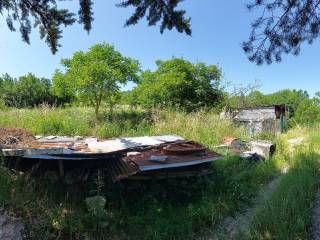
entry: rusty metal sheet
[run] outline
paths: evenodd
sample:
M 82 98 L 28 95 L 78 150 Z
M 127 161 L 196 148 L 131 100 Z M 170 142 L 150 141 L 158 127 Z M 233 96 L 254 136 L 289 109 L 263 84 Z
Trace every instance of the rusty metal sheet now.
M 37 159 L 47 161 L 65 162 L 69 168 L 79 167 L 79 164 L 94 168 L 99 167 L 108 169 L 112 177 L 115 181 L 124 179 L 141 174 L 145 174 L 152 175 L 161 172 L 162 176 L 166 175 L 165 171 L 169 169 L 175 169 L 173 175 L 187 176 L 187 175 L 207 172 L 206 168 L 199 170 L 197 166 L 206 166 L 211 162 L 222 158 L 219 154 L 208 150 L 198 143 L 184 140 L 183 138 L 173 135 L 168 135 L 164 136 L 139 137 L 133 138 L 122 138 L 100 141 L 95 138 L 65 137 L 57 137 L 53 136 L 38 138 L 38 140 L 31 142 L 18 149 L 6 149 L 6 156 L 20 156 L 26 160 L 33 160 Z M 166 160 L 162 162 L 158 162 L 159 159 Z
M 147 171 L 163 169 L 183 167 L 197 165 L 214 161 L 223 158 L 217 153 L 212 151 L 206 150 L 203 152 L 187 154 L 173 154 L 165 150 L 165 146 L 164 148 L 153 149 L 143 152 L 140 154 L 132 156 L 127 156 L 122 160 L 126 162 L 131 162 L 135 163 L 138 167 L 140 171 Z M 160 163 L 155 162 L 150 160 L 152 156 L 167 156 L 167 161 Z
M 30 153 L 34 155 L 39 155 L 36 150 L 56 150 L 60 149 L 64 153 L 72 153 L 76 152 L 87 153 L 110 153 L 129 150 L 129 149 L 147 146 L 156 146 L 161 144 L 183 140 L 181 137 L 173 135 L 166 135 L 164 136 L 153 136 L 125 138 L 121 138 L 105 140 L 98 140 L 97 138 L 87 137 L 89 138 L 73 137 L 65 137 L 57 136 L 41 137 L 34 141 L 28 142 L 15 147 L 10 146 L 4 147 L 7 153 L 11 151 L 10 155 L 15 156 L 13 155 L 21 156 L 21 152 L 25 151 L 25 153 L 29 152 L 27 155 L 31 155 Z

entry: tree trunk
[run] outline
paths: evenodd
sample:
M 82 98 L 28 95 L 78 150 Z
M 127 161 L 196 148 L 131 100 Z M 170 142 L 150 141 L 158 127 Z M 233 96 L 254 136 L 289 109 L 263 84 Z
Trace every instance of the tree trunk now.
M 109 114 L 111 122 L 113 120 L 113 116 L 114 104 L 112 103 L 110 103 L 109 110 Z
M 99 120 L 99 110 L 100 104 L 96 104 L 95 107 L 95 114 L 96 120 Z

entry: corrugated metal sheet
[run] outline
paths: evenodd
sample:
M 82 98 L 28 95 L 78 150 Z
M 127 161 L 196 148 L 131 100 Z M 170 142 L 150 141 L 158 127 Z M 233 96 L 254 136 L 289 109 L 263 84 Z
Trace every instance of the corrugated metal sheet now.
M 184 140 L 182 137 L 171 135 L 167 135 L 165 136 L 150 136 L 127 138 L 119 138 L 110 140 L 102 141 L 96 141 L 88 142 L 88 149 L 92 152 L 104 152 L 102 153 L 124 150 L 137 147 L 148 146 L 154 146 L 166 143 L 179 141 Z
M 235 114 L 233 119 L 237 121 L 262 121 L 268 119 L 276 119 L 275 110 L 275 108 L 273 107 L 266 107 L 262 108 L 246 109 L 245 109 L 233 112 Z
M 64 154 L 87 153 L 110 153 L 128 150 L 128 149 L 147 146 L 155 146 L 171 142 L 180 141 L 184 139 L 178 136 L 172 135 L 166 135 L 164 136 L 139 137 L 125 138 L 119 138 L 107 140 L 99 140 L 96 138 L 90 138 L 72 137 L 60 136 L 38 137 L 37 140 L 24 145 L 14 148 L 11 146 L 7 148 L 4 146 L 2 150 L 5 156 L 21 156 L 25 155 L 29 156 L 45 154 L 57 154 L 55 153 Z
M 155 148 L 142 152 L 139 154 L 131 156 L 128 156 L 122 159 L 123 162 L 137 166 L 139 172 L 143 173 L 149 171 L 160 171 L 165 169 L 182 168 L 199 165 L 212 162 L 216 160 L 222 159 L 222 156 L 212 151 L 207 150 L 199 152 L 194 152 L 182 154 L 180 153 L 176 154 L 165 151 L 164 148 L 169 145 L 165 145 L 160 148 Z M 167 156 L 167 161 L 159 163 L 151 161 L 152 156 Z M 198 147 L 200 145 L 194 142 L 190 142 Z
M 20 156 L 23 161 L 31 164 L 40 160 L 44 164 L 56 161 L 59 165 L 60 176 L 64 176 L 65 169 L 64 164 L 70 169 L 79 167 L 90 168 L 107 168 L 115 181 L 127 178 L 134 175 L 138 175 L 146 172 L 156 174 L 160 172 L 163 176 L 163 170 L 172 169 L 177 169 L 174 174 L 183 176 L 186 167 L 190 167 L 184 174 L 189 174 L 204 173 L 203 169 L 197 169 L 192 167 L 203 165 L 222 158 L 221 156 L 214 152 L 208 150 L 198 143 L 184 140 L 180 136 L 167 135 L 165 136 L 159 136 L 128 138 L 122 138 L 100 141 L 94 138 L 81 138 L 59 137 L 42 137 L 22 149 L 9 149 L 3 150 L 6 156 Z M 152 158 L 156 160 L 160 157 L 166 161 L 161 162 L 151 161 Z

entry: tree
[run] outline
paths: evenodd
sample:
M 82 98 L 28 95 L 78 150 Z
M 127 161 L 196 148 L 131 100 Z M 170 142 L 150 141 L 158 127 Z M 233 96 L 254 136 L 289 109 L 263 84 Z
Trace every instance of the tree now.
M 0 79 L 0 91 L 1 97 L 4 101 L 7 106 L 20 108 L 31 107 L 39 105 L 44 103 L 53 104 L 54 100 L 52 95 L 50 93 L 51 83 L 49 79 L 43 78 L 39 78 L 34 75 L 30 73 L 28 75 L 22 76 L 17 79 L 12 78 L 7 74 L 3 75 Z
M 27 107 L 31 107 L 39 105 L 43 103 L 50 103 L 52 102 L 52 98 L 50 94 L 50 90 L 51 84 L 50 80 L 45 78 L 38 78 L 34 75 L 30 73 L 26 75 L 19 78 L 15 85 L 16 91 L 17 101 L 18 107 L 22 108 Z
M 72 91 L 78 99 L 94 107 L 96 118 L 99 116 L 99 110 L 103 101 L 113 101 L 114 97 L 118 94 L 121 84 L 125 84 L 129 81 L 138 82 L 138 74 L 140 70 L 138 61 L 125 57 L 119 52 L 115 50 L 113 46 L 112 46 L 105 43 L 92 46 L 87 53 L 80 51 L 75 53 L 71 59 L 62 59 L 61 62 L 65 69 L 65 73 L 57 70 L 53 78 L 53 88 L 59 97 L 59 93 L 69 95 Z
M 320 21 L 320 1 L 316 0 L 254 0 L 253 3 L 248 5 L 248 9 L 261 9 L 262 14 L 252 25 L 252 31 L 249 40 L 243 43 L 243 49 L 248 55 L 250 60 L 258 64 L 261 64 L 265 62 L 269 64 L 274 61 L 281 62 L 282 55 L 290 53 L 294 55 L 298 55 L 300 51 L 302 42 L 307 42 L 311 44 L 315 39 L 319 37 Z
M 301 90 L 295 90 L 285 89 L 269 94 L 264 94 L 256 90 L 250 92 L 242 98 L 238 95 L 231 95 L 229 102 L 233 103 L 232 107 L 251 107 L 269 105 L 285 104 L 288 106 L 291 116 L 294 116 L 297 109 L 300 103 L 306 99 L 309 99 L 309 95 L 307 91 Z M 244 102 L 246 105 L 239 105 Z
M 304 124 L 311 124 L 316 123 L 320 121 L 320 108 L 315 99 L 305 99 L 298 105 L 295 116 L 295 120 L 299 123 Z
M 12 78 L 9 74 L 5 74 L 0 77 L 0 90 L 1 100 L 2 98 L 6 106 L 12 107 L 16 106 L 16 97 L 17 99 L 16 93 L 17 95 L 15 85 L 16 79 Z
M 225 103 L 227 108 L 231 107 L 232 108 L 243 108 L 253 106 L 256 99 L 261 99 L 261 94 L 257 90 L 259 87 L 259 83 L 256 79 L 255 81 L 245 86 L 241 85 L 235 85 L 233 90 L 231 94 L 226 94 L 225 99 Z
M 219 103 L 222 97 L 222 93 L 219 88 L 221 75 L 221 71 L 216 65 L 207 65 L 203 63 L 194 64 L 181 58 L 176 58 L 166 61 L 157 61 L 157 70 L 153 72 L 151 71 L 145 71 L 142 75 L 142 82 L 134 89 L 132 94 L 138 98 L 138 102 L 144 106 L 149 107 L 159 106 L 160 107 L 177 107 L 188 111 L 192 111 L 202 107 L 211 107 Z
M 64 105 L 64 104 L 73 102 L 76 98 L 75 92 L 73 89 L 73 81 L 66 81 L 65 75 L 62 71 L 58 70 L 56 70 L 53 75 L 52 80 L 53 84 L 51 88 L 51 94 L 55 96 L 59 105 Z
M 82 24 L 85 30 L 89 32 L 92 26 L 93 16 L 92 8 L 93 0 L 79 0 L 80 9 L 77 14 L 67 9 L 60 8 L 59 3 L 66 0 L 0 0 L 0 11 L 1 15 L 5 16 L 8 28 L 12 31 L 16 31 L 16 25 L 18 25 L 23 41 L 29 44 L 30 40 L 29 36 L 33 27 L 39 29 L 41 39 L 45 39 L 45 41 L 51 49 L 52 53 L 56 53 L 59 46 L 58 42 L 62 35 L 61 26 L 69 26 L 75 23 L 77 19 L 76 16 L 78 13 L 78 22 Z M 116 6 L 126 8 L 132 6 L 135 10 L 133 14 L 126 22 L 126 26 L 135 24 L 147 14 L 147 21 L 150 26 L 155 24 L 161 21 L 160 29 L 161 33 L 166 29 L 176 28 L 180 32 L 184 32 L 189 35 L 191 34 L 190 23 L 190 18 L 185 18 L 185 11 L 176 9 L 178 4 L 184 0 L 127 0 L 119 2 Z

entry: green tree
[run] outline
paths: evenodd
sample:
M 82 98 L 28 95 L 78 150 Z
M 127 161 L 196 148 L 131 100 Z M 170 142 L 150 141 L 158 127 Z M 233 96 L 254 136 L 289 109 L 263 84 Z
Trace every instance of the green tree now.
M 50 91 L 51 83 L 49 79 L 43 78 L 38 78 L 34 75 L 30 73 L 26 75 L 19 78 L 15 85 L 16 91 L 17 101 L 18 107 L 31 107 L 44 103 L 51 103 L 52 101 L 52 96 L 50 95 Z
M 12 78 L 9 74 L 5 74 L 0 77 L 0 92 L 1 98 L 4 102 L 6 106 L 13 107 L 15 107 L 17 104 L 17 100 L 16 102 L 17 96 L 17 94 L 15 86 L 16 79 Z
M 114 106 L 112 102 L 119 91 L 121 84 L 123 85 L 130 81 L 137 82 L 139 77 L 138 74 L 140 70 L 138 61 L 125 57 L 119 52 L 115 50 L 113 46 L 112 46 L 105 43 L 92 46 L 87 52 L 80 51 L 75 53 L 71 59 L 63 59 L 61 62 L 65 69 L 65 73 L 57 70 L 53 78 L 53 88 L 57 95 L 68 95 L 73 92 L 79 100 L 94 107 L 96 118 L 98 118 L 101 104 L 105 101 Z
M 72 102 L 76 99 L 75 92 L 73 88 L 73 81 L 66 81 L 66 77 L 64 73 L 59 70 L 56 70 L 53 75 L 52 80 L 53 84 L 51 88 L 51 94 L 55 96 L 56 97 L 59 104 L 71 103 Z
M 301 124 L 311 124 L 315 123 L 320 122 L 320 108 L 316 100 L 314 99 L 304 99 L 298 106 L 295 114 L 295 118 L 293 119 L 297 120 L 295 121 Z
M 256 79 L 254 82 L 250 83 L 245 86 L 241 84 L 237 86 L 236 84 L 231 94 L 226 94 L 225 99 L 225 104 L 227 108 L 231 107 L 232 108 L 242 108 L 254 106 L 256 101 L 261 98 L 261 93 L 256 90 L 259 86 L 259 83 Z
M 34 75 L 30 73 L 28 75 L 22 76 L 17 79 L 11 77 L 7 74 L 3 75 L 0 79 L 0 91 L 1 97 L 4 101 L 7 106 L 20 108 L 27 107 L 32 107 L 43 103 L 54 104 L 54 97 L 50 94 L 51 82 L 49 79 L 43 78 L 39 78 Z
M 268 105 L 285 104 L 288 106 L 291 116 L 294 116 L 296 110 L 299 104 L 305 99 L 309 99 L 309 95 L 307 91 L 301 90 L 295 90 L 285 89 L 269 94 L 264 94 L 260 92 L 255 90 L 250 92 L 249 94 L 245 95 L 244 100 L 239 99 L 239 96 L 231 96 L 229 102 L 233 102 L 233 107 L 235 106 L 237 107 L 240 103 L 244 101 L 246 105 L 244 106 L 246 107 L 250 107 Z
M 298 55 L 300 51 L 302 43 L 306 42 L 310 44 L 314 42 L 320 35 L 320 23 L 319 19 L 320 15 L 320 1 L 316 0 L 295 0 L 291 1 L 285 0 L 255 0 L 247 6 L 251 10 L 256 9 L 260 9 L 262 14 L 256 20 L 252 25 L 252 31 L 248 41 L 243 43 L 243 49 L 248 54 L 249 60 L 259 64 L 261 64 L 265 62 L 269 64 L 274 61 L 281 62 L 282 55 L 290 53 L 294 55 Z
M 309 98 L 309 94 L 306 91 L 302 90 L 295 90 L 285 89 L 274 93 L 266 95 L 266 102 L 268 105 L 281 104 L 285 104 L 288 106 L 291 116 L 294 116 L 295 112 L 297 109 L 299 104 L 304 100 Z
M 139 103 L 147 107 L 159 106 L 162 107 L 175 107 L 190 111 L 203 107 L 212 107 L 219 103 L 222 97 L 222 93 L 219 87 L 220 85 L 221 71 L 217 66 L 213 65 L 208 66 L 203 63 L 194 64 L 181 58 L 175 58 L 167 61 L 157 61 L 157 70 L 153 72 L 151 71 L 145 71 L 142 75 L 142 81 L 133 91 L 133 96 L 137 96 Z

